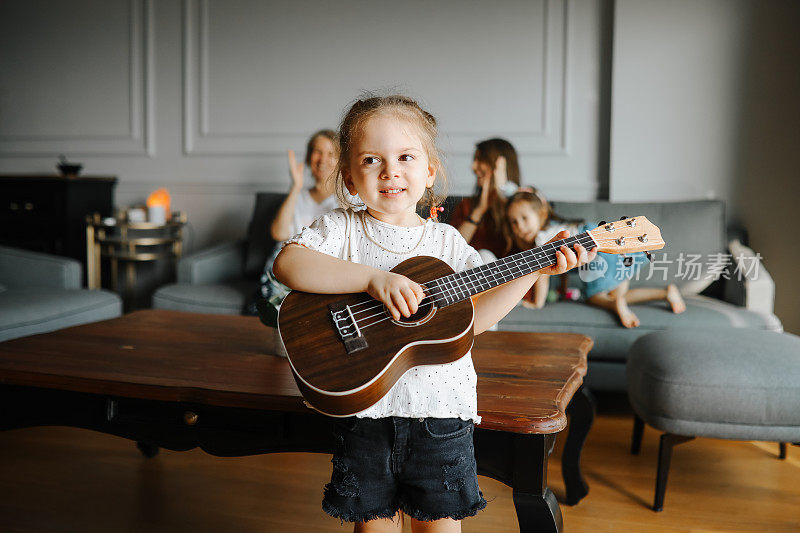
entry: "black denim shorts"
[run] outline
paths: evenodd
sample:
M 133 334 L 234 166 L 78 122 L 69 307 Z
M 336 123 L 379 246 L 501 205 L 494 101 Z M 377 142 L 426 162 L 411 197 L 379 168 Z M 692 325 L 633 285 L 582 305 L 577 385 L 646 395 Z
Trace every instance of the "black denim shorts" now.
M 334 431 L 336 441 L 331 482 L 325 486 L 323 504 L 325 512 L 344 521 L 363 522 L 377 518 L 391 518 L 400 510 L 412 518 L 423 521 L 435 520 L 447 517 L 458 520 L 474 515 L 487 505 L 478 485 L 473 443 L 474 423 L 456 418 L 406 418 L 396 417 L 376 419 L 349 417 L 337 420 Z

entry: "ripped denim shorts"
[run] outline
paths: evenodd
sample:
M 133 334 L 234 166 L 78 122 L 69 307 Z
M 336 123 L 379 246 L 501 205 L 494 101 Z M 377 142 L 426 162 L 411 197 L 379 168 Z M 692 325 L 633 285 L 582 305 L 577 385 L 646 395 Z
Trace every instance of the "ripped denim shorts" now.
M 336 447 L 333 458 L 333 471 L 331 481 L 324 489 L 323 510 L 330 515 L 349 522 L 363 522 L 377 518 L 391 518 L 400 510 L 416 520 L 427 521 L 449 517 L 458 520 L 474 515 L 487 505 L 478 485 L 473 443 L 474 423 L 456 418 L 406 418 L 396 417 L 376 419 L 349 417 L 337 420 L 334 428 Z

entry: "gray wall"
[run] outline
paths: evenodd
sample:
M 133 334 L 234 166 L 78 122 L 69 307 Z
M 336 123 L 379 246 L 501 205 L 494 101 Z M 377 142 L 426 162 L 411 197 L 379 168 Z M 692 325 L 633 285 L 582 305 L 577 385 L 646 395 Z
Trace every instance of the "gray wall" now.
M 793 232 L 800 193 L 800 102 L 800 3 L 792 0 L 703 0 L 616 0 L 614 22 L 610 167 L 610 196 L 616 201 L 703 198 L 726 199 L 729 222 L 748 228 L 751 247 L 761 254 L 776 284 L 775 311 L 788 331 L 800 334 L 800 306 L 796 305 L 800 289 L 798 247 L 785 245 L 787 233 Z
M 194 248 L 243 235 L 255 191 L 287 189 L 285 149 L 303 150 L 305 137 L 316 128 L 335 125 L 344 107 L 362 90 L 392 87 L 419 98 L 440 120 L 453 193 L 469 193 L 474 182 L 468 166 L 474 141 L 497 135 L 508 137 L 520 150 L 524 182 L 539 185 L 551 198 L 637 200 L 719 197 L 728 201 L 730 220 L 745 223 L 777 284 L 776 311 L 790 331 L 800 332 L 796 279 L 797 250 L 783 246 L 781 232 L 792 226 L 788 218 L 797 199 L 798 155 L 798 3 L 791 0 L 665 0 L 411 1 L 399 15 L 395 4 L 350 0 L 346 2 L 227 0 L 33 1 L 5 0 L 0 4 L 0 173 L 51 172 L 59 152 L 85 164 L 85 173 L 118 175 L 117 205 L 140 202 L 156 187 L 167 186 L 175 208 L 187 212 L 195 233 Z
M 85 173 L 118 175 L 117 205 L 142 201 L 155 187 L 166 186 L 173 195 L 173 207 L 185 211 L 196 233 L 194 248 L 243 235 L 256 190 L 288 190 L 286 148 L 303 152 L 308 134 L 322 127 L 335 127 L 346 105 L 365 89 L 395 88 L 421 99 L 440 121 L 452 193 L 468 193 L 475 183 L 469 167 L 475 141 L 492 136 L 506 136 L 519 148 L 526 181 L 542 187 L 554 198 L 590 199 L 604 193 L 597 174 L 599 49 L 599 3 L 561 0 L 481 2 L 414 0 L 399 13 L 395 4 L 351 0 L 347 2 L 231 0 L 40 1 L 8 0 L 0 3 L 0 48 L 3 62 L 0 89 L 0 172 L 51 172 L 59 152 L 85 164 Z

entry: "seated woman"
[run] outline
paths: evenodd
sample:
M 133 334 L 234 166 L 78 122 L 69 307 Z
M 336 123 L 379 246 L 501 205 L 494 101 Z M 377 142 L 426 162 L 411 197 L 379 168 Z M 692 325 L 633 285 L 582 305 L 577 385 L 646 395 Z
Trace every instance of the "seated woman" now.
M 512 144 L 504 139 L 494 138 L 479 142 L 476 147 L 472 164 L 472 170 L 476 177 L 476 187 L 474 196 L 461 201 L 449 218 L 449 223 L 458 229 L 467 242 L 474 248 L 481 252 L 486 262 L 501 256 L 505 247 L 505 241 L 503 233 L 503 219 L 506 199 L 517 190 L 520 182 L 520 174 L 517 153 Z
M 338 157 L 336 132 L 325 129 L 314 133 L 308 141 L 305 159 L 305 164 L 296 162 L 294 151 L 289 150 L 288 155 L 291 184 L 290 190 L 277 212 L 270 229 L 273 239 L 280 242 L 294 236 L 320 216 L 338 206 L 335 196 L 333 174 Z M 304 188 L 304 165 L 309 167 L 314 182 L 311 188 Z
M 276 280 L 272 272 L 272 265 L 279 250 L 281 242 L 299 233 L 321 215 L 339 206 L 334 192 L 335 186 L 334 173 L 338 159 L 338 144 L 334 130 L 324 129 L 315 133 L 309 138 L 304 162 L 298 163 L 293 150 L 288 150 L 288 157 L 291 185 L 289 192 L 279 208 L 270 227 L 270 235 L 278 243 L 266 263 L 260 281 L 260 288 L 255 297 L 254 301 L 247 305 L 247 313 L 260 315 L 265 324 L 276 325 L 277 309 L 289 290 Z M 314 182 L 310 188 L 304 188 L 305 179 L 304 168 L 307 164 Z
M 640 326 L 639 318 L 631 311 L 628 304 L 665 299 L 674 314 L 685 311 L 685 304 L 677 287 L 673 283 L 664 288 L 629 288 L 630 280 L 643 262 L 644 254 L 631 254 L 635 262 L 629 267 L 624 266 L 620 256 L 600 253 L 593 261 L 606 261 L 605 269 L 592 269 L 605 274 L 595 279 L 583 281 L 584 298 L 586 303 L 615 312 L 624 327 L 631 328 Z M 524 188 L 511 197 L 507 203 L 505 223 L 508 255 L 544 244 L 557 232 L 567 228 L 573 234 L 594 228 L 568 220 L 554 214 L 550 205 L 541 193 L 534 189 Z M 542 308 L 547 300 L 549 289 L 549 277 L 541 276 L 522 300 L 522 305 L 531 308 Z M 562 276 L 562 294 L 566 287 L 566 276 Z

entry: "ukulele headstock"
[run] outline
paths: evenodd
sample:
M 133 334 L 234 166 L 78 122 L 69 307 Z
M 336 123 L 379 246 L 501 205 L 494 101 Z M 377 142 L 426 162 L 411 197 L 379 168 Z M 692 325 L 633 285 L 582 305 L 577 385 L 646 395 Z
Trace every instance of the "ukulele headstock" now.
M 661 249 L 666 245 L 661 236 L 660 229 L 643 215 L 629 218 L 623 218 L 615 222 L 603 223 L 589 232 L 596 243 L 599 252 L 611 254 L 620 254 L 642 252 Z

